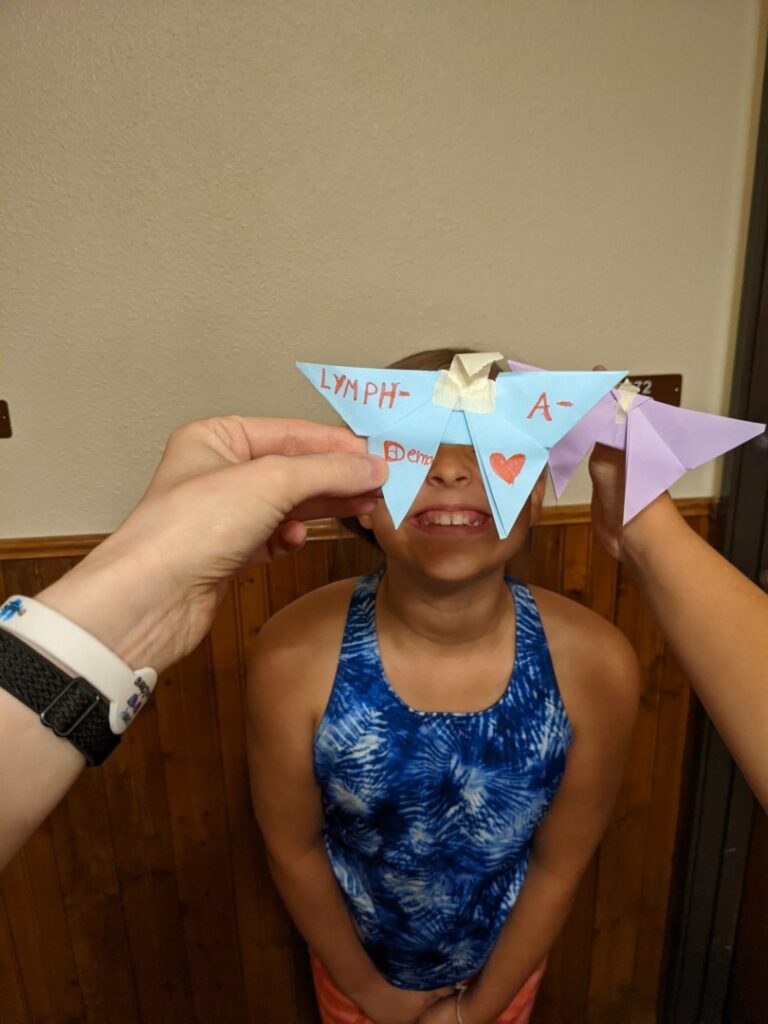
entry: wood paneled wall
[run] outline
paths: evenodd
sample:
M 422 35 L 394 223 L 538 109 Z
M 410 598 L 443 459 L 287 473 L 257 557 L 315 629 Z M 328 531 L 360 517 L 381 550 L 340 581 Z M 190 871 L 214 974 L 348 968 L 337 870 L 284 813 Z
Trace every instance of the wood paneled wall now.
M 244 668 L 252 639 L 268 615 L 314 587 L 373 568 L 376 556 L 362 543 L 325 525 L 297 557 L 243 573 L 229 591 L 207 641 L 159 681 L 157 693 L 103 769 L 88 771 L 0 877 L 0 1020 L 6 1024 L 309 1024 L 316 1020 L 305 952 L 272 887 L 249 803 L 243 722 Z M 581 885 L 570 919 L 552 956 L 534 1020 L 542 1024 L 648 1024 L 656 1019 L 689 713 L 689 690 L 628 575 L 592 541 L 587 509 L 549 510 L 514 569 L 531 581 L 562 592 L 616 622 L 634 643 L 644 670 L 643 698 L 623 784 L 608 831 Z M 95 538 L 0 543 L 0 591 L 34 594 L 88 551 Z M 696 531 L 709 537 L 713 524 L 711 502 L 681 502 L 683 512 Z
M 726 1011 L 723 1017 L 724 1024 L 765 1024 L 768 1019 L 768 987 L 765 982 L 766 940 L 768 933 L 768 878 L 765 873 L 768 862 L 768 816 L 756 802 L 754 810 L 738 925 Z

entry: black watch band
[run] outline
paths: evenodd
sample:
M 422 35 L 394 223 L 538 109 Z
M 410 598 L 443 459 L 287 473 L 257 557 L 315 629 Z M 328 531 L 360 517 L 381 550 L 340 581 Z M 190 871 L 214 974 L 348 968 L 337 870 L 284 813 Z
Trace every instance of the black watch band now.
M 39 715 L 41 722 L 61 737 L 66 739 L 84 755 L 89 767 L 100 765 L 119 743 L 121 737 L 113 733 L 109 724 L 109 706 L 99 692 L 85 679 L 71 677 L 13 634 L 0 628 L 0 686 Z

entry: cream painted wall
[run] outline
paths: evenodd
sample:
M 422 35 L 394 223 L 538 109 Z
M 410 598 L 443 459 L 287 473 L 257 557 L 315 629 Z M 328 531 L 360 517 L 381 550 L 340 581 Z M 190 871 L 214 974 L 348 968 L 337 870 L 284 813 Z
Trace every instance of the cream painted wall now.
M 257 2 L 170 0 L 5 0 L 0 8 L 2 267 L 0 282 L 0 397 L 9 400 L 16 436 L 0 443 L 0 537 L 81 533 L 112 529 L 141 492 L 169 430 L 181 420 L 221 412 L 330 416 L 292 366 L 296 358 L 376 365 L 433 343 L 496 349 L 550 366 L 588 369 L 596 360 L 637 372 L 684 372 L 684 403 L 712 412 L 725 412 L 751 169 L 755 111 L 765 25 L 758 0 L 368 0 L 261 0 Z M 680 495 L 713 494 L 718 480 L 713 466 L 686 477 Z M 570 502 L 586 500 L 583 480 L 565 495 Z

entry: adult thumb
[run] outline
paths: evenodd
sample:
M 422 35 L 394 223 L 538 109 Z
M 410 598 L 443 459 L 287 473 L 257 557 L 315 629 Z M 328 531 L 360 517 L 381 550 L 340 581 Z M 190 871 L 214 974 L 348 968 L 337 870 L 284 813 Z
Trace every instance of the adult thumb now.
M 386 478 L 388 470 L 385 462 L 375 456 L 347 453 L 335 453 L 290 456 L 270 455 L 259 458 L 255 464 L 255 473 L 263 498 L 285 514 L 312 499 L 326 497 L 330 498 L 351 497 L 368 493 L 379 488 Z

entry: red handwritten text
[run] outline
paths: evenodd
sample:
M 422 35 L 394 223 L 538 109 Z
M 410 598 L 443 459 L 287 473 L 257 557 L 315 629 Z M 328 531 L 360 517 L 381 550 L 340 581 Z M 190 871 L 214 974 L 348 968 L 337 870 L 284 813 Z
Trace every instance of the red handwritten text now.
M 410 393 L 402 389 L 399 383 L 395 381 L 390 383 L 383 382 L 379 384 L 369 380 L 360 379 L 351 377 L 344 373 L 332 372 L 333 382 L 330 381 L 325 367 L 321 367 L 320 389 L 332 391 L 334 395 L 366 405 L 375 401 L 379 408 L 393 408 L 397 398 L 405 398 L 410 397 Z
M 537 412 L 540 412 L 548 422 L 552 422 L 552 418 L 549 401 L 546 392 L 542 392 L 534 405 L 531 409 L 526 418 L 531 420 Z M 556 406 L 567 408 L 571 408 L 574 404 L 568 400 L 556 401 Z
M 527 419 L 531 420 L 537 412 L 542 412 L 546 420 L 550 422 L 553 420 L 550 411 L 550 407 L 547 398 L 546 392 L 542 392 L 534 405 L 531 409 L 527 416 Z
M 395 441 L 388 440 L 384 442 L 383 448 L 384 458 L 386 462 L 397 462 L 405 460 L 409 462 L 429 466 L 433 461 L 433 457 L 416 449 L 410 449 L 406 451 L 403 445 Z

